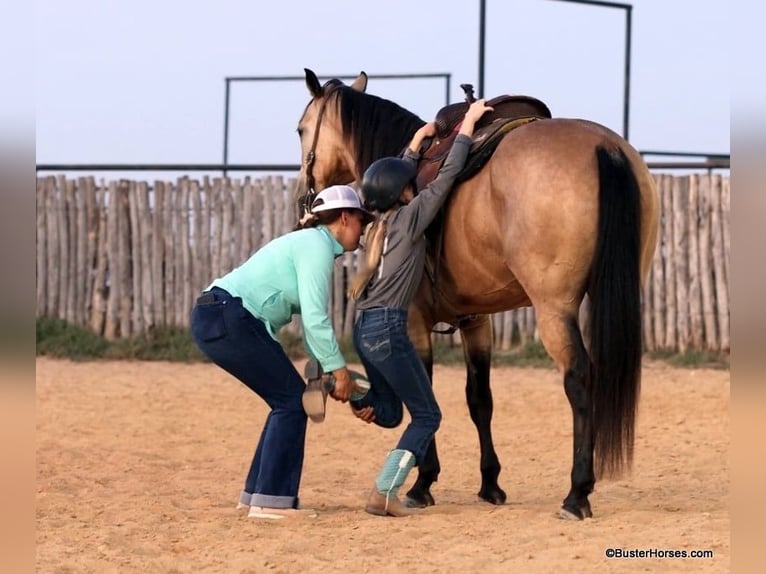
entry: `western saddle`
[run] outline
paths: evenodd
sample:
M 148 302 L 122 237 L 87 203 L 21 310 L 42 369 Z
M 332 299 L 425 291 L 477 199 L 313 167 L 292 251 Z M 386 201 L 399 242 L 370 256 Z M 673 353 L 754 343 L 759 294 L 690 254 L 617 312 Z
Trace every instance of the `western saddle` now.
M 504 136 L 515 128 L 540 119 L 552 117 L 549 109 L 545 103 L 533 97 L 521 95 L 501 95 L 485 102 L 494 110 L 485 114 L 477 123 L 472 139 L 473 140 L 465 166 L 458 176 L 456 182 L 465 181 L 474 175 L 485 165 Z M 422 189 L 436 177 L 454 142 L 465 114 L 469 106 L 475 100 L 472 84 L 460 84 L 466 95 L 465 101 L 447 105 L 438 112 L 435 119 L 436 129 L 436 137 L 425 141 L 421 149 L 421 158 L 416 179 L 418 189 Z

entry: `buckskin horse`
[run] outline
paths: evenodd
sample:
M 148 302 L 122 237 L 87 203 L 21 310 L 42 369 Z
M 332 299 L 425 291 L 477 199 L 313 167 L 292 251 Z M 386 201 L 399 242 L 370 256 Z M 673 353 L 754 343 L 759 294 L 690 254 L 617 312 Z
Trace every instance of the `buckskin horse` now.
M 632 464 L 635 417 L 639 393 L 642 353 L 640 291 L 657 244 L 658 200 L 654 182 L 640 154 L 616 133 L 601 125 L 581 119 L 541 118 L 508 131 L 480 171 L 455 186 L 431 244 L 431 266 L 409 311 L 409 333 L 432 377 L 431 330 L 439 321 L 460 326 L 467 367 L 466 400 L 480 439 L 481 499 L 503 505 L 507 495 L 496 482 L 501 468 L 493 445 L 491 427 L 493 404 L 489 381 L 492 335 L 489 314 L 531 305 L 535 309 L 540 340 L 560 371 L 573 416 L 573 459 L 571 487 L 558 513 L 564 519 L 581 519 L 592 516 L 589 498 L 597 477 L 618 476 Z M 313 71 L 306 69 L 305 81 L 311 96 L 298 125 L 303 161 L 296 194 L 300 205 L 309 205 L 315 193 L 328 185 L 358 181 L 371 163 L 381 157 L 399 155 L 423 120 L 391 101 L 365 93 L 368 78 L 364 72 L 349 86 L 334 78 L 322 86 Z M 430 488 L 441 470 L 434 441 L 407 496 L 411 504 L 423 506 L 435 504 Z M 587 348 L 578 319 L 580 306 L 586 294 L 590 299 L 586 320 L 589 333 Z

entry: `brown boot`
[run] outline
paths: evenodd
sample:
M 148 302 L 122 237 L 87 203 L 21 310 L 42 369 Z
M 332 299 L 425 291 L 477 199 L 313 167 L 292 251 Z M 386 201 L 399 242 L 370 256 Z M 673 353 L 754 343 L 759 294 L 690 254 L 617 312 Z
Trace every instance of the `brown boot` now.
M 404 517 L 417 513 L 419 509 L 409 508 L 403 504 L 395 494 L 386 495 L 379 492 L 374 486 L 369 496 L 365 507 L 365 511 L 371 514 L 382 516 Z

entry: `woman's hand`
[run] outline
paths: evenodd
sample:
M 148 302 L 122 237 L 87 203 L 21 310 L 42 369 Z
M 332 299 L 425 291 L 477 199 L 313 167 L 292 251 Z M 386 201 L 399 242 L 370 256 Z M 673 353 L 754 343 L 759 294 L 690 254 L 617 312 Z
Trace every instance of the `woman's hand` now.
M 464 117 L 459 133 L 468 136 L 472 136 L 476 122 L 488 111 L 493 111 L 492 107 L 486 105 L 485 99 L 479 99 L 471 104 Z
M 350 374 L 347 367 L 342 367 L 333 371 L 332 372 L 335 378 L 335 383 L 332 391 L 330 394 L 334 399 L 344 403 L 348 401 L 355 388 L 355 384 L 351 378 Z
M 436 134 L 435 122 L 428 122 L 416 131 L 408 147 L 411 152 L 418 154 L 423 140 L 429 137 L 434 137 Z
M 370 406 L 364 407 L 360 409 L 355 409 L 352 405 L 351 407 L 352 413 L 358 418 L 363 421 L 369 424 L 375 421 L 375 417 L 374 408 Z
M 431 121 L 422 126 L 415 134 L 421 136 L 421 140 L 430 137 L 434 137 L 436 134 L 436 129 L 435 122 Z

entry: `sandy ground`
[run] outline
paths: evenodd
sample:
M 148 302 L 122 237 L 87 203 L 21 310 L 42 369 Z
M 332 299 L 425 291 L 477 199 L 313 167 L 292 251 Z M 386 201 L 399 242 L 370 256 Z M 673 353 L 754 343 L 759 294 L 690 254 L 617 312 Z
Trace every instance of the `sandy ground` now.
M 598 482 L 591 500 L 595 518 L 581 522 L 561 521 L 554 516 L 568 489 L 571 460 L 571 415 L 558 374 L 553 370 L 502 368 L 493 370 L 495 444 L 503 467 L 499 482 L 508 494 L 508 504 L 498 507 L 479 501 L 478 439 L 465 405 L 463 368 L 436 367 L 435 388 L 444 416 L 438 438 L 442 464 L 441 478 L 432 490 L 438 504 L 415 517 L 397 519 L 374 517 L 363 512 L 363 502 L 385 453 L 394 446 L 401 429 L 387 430 L 365 425 L 353 417 L 346 406 L 330 401 L 326 423 L 309 426 L 301 496 L 304 506 L 319 509 L 319 518 L 276 522 L 249 519 L 234 507 L 267 411 L 259 399 L 215 366 L 132 362 L 75 363 L 43 358 L 37 359 L 37 568 L 39 572 L 245 572 L 608 572 L 728 572 L 730 560 L 729 469 L 729 371 L 680 370 L 653 363 L 645 364 L 634 469 L 624 480 Z M 714 550 L 714 558 L 605 558 L 606 549 Z

